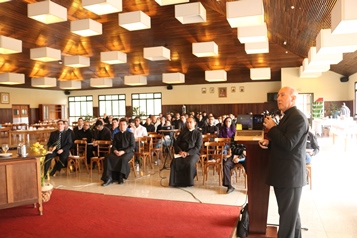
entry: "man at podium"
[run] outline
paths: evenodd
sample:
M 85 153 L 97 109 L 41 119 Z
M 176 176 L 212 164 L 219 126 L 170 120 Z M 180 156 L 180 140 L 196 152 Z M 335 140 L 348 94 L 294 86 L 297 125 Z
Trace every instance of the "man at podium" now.
M 280 216 L 279 223 L 278 238 L 296 238 L 301 237 L 301 225 L 299 213 L 299 205 L 303 186 L 307 184 L 306 177 L 305 161 L 306 157 L 306 143 L 308 131 L 309 131 L 307 118 L 301 111 L 296 108 L 296 101 L 298 93 L 295 89 L 288 87 L 284 87 L 279 90 L 277 101 L 278 107 L 284 114 L 278 126 L 271 117 L 265 117 L 263 125 L 268 129 L 267 136 L 270 139 L 263 139 L 259 141 L 259 146 L 265 149 L 270 149 L 270 159 L 267 174 L 266 183 L 274 187 L 278 207 L 278 211 Z

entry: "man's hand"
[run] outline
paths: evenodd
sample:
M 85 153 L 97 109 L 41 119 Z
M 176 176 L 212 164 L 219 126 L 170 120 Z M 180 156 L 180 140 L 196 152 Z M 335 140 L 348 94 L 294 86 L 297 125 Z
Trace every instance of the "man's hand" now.
M 188 156 L 190 154 L 188 152 L 180 151 L 179 154 L 182 158 L 184 158 Z
M 124 154 L 125 152 L 123 150 L 119 151 L 115 150 L 114 153 L 116 156 L 120 156 Z
M 62 154 L 63 153 L 63 149 L 61 149 L 57 151 L 57 154 Z
M 270 129 L 275 126 L 276 126 L 276 124 L 274 120 L 269 116 L 265 117 L 263 125 L 268 129 Z
M 266 149 L 267 149 L 269 144 L 269 140 L 265 139 L 261 139 L 258 143 L 261 148 Z

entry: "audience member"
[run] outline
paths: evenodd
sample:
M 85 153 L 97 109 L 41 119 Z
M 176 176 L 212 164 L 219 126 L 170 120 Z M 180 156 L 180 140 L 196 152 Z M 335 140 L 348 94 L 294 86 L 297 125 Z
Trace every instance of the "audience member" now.
M 119 128 L 119 123 L 117 118 L 114 118 L 111 120 L 112 124 L 111 122 L 112 127 L 110 129 L 111 133 L 111 137 L 112 141 L 114 139 L 114 135 L 120 131 Z
M 124 183 L 124 179 L 128 178 L 130 171 L 130 167 L 128 163 L 134 154 L 135 142 L 134 134 L 127 130 L 127 121 L 124 119 L 120 119 L 119 126 L 120 132 L 116 133 L 113 140 L 112 144 L 111 153 L 105 157 L 103 164 L 104 166 L 102 178 L 101 178 L 104 182 L 101 186 L 106 186 L 110 185 L 113 181 L 113 173 L 119 173 L 119 178 L 118 183 L 120 184 Z
M 344 104 L 346 103 L 343 103 L 341 108 L 340 111 L 340 116 L 343 117 L 350 117 L 350 109 Z
M 199 158 L 199 155 L 202 142 L 202 135 L 199 131 L 195 129 L 196 123 L 193 118 L 188 118 L 186 124 L 187 125 L 186 129 L 182 130 L 177 138 L 174 143 L 175 153 L 180 157 L 175 157 L 172 161 L 170 167 L 171 167 L 169 184 L 170 186 L 179 187 L 194 186 L 194 178 L 197 174 L 196 168 L 196 164 Z
M 52 159 L 56 156 L 60 157 L 59 158 L 54 167 L 50 173 L 51 176 L 55 175 L 56 172 L 67 166 L 67 159 L 69 155 L 73 142 L 73 140 L 71 136 L 71 133 L 66 133 L 64 129 L 64 121 L 62 120 L 58 120 L 57 123 L 57 130 L 52 132 L 51 133 L 47 144 L 48 150 L 48 151 L 53 153 L 48 153 L 45 158 L 44 173 L 45 177 L 47 177 L 47 175 Z
M 97 145 L 96 139 L 97 140 L 111 140 L 111 130 L 104 126 L 104 124 L 102 120 L 97 120 L 95 124 L 95 129 L 93 133 L 93 137 L 94 141 L 93 142 L 93 146 L 96 147 Z
M 203 134 L 213 134 L 218 135 L 218 127 L 214 125 L 215 120 L 213 116 L 210 116 L 208 120 L 208 124 L 203 128 L 202 133 Z
M 236 132 L 236 128 L 235 127 L 232 123 L 232 119 L 230 117 L 226 117 L 223 122 L 223 124 L 220 131 L 219 132 L 218 137 L 221 138 L 232 138 L 232 136 L 234 136 Z
M 146 120 L 145 124 L 143 126 L 146 128 L 147 132 L 155 132 L 155 126 L 153 125 L 151 117 L 147 117 Z
M 93 155 L 93 151 L 92 138 L 93 140 L 92 130 L 90 129 L 90 125 L 88 121 L 85 121 L 83 125 L 83 126 L 82 130 L 79 130 L 76 136 L 75 140 L 86 140 L 88 144 L 87 145 L 87 164 L 90 164 L 90 159 Z
M 320 147 L 319 147 L 317 139 L 315 135 L 310 131 L 308 133 L 306 147 L 306 164 L 310 164 L 312 160 L 312 156 L 314 156 L 317 154 L 318 154 Z

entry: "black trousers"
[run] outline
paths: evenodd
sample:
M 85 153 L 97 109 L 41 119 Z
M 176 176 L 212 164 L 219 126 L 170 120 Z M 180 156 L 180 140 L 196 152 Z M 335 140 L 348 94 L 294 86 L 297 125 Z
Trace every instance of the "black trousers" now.
M 299 212 L 299 207 L 302 190 L 302 187 L 290 188 L 280 188 L 274 187 L 275 194 L 277 201 L 278 207 L 278 211 L 280 216 L 279 219 L 279 223 L 278 238 L 301 238 L 301 224 Z
M 60 154 L 56 154 L 57 150 L 50 154 L 47 154 L 45 158 L 44 173 L 46 176 L 51 164 L 52 159 L 57 156 L 59 156 L 59 161 L 57 161 L 54 167 L 51 172 L 53 175 L 56 171 L 60 171 L 63 168 L 67 166 L 67 160 L 69 155 L 69 151 L 64 151 Z
M 231 187 L 231 169 L 237 164 L 233 162 L 233 156 L 232 156 L 223 161 L 223 186 L 227 187 Z M 241 162 L 240 162 L 243 166 L 246 172 L 247 173 L 245 161 Z
M 106 181 L 113 178 L 113 172 L 116 172 L 123 176 L 123 178 L 127 179 L 129 175 L 130 171 L 130 167 L 128 163 L 133 156 L 134 154 L 133 152 L 129 152 L 122 155 L 121 156 L 117 156 L 113 153 L 108 154 L 105 158 L 103 162 L 104 168 L 101 180 Z

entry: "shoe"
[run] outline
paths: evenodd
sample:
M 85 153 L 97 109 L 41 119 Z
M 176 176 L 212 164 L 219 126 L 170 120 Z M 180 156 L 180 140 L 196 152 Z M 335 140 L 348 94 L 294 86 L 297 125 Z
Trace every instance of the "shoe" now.
M 231 186 L 230 188 L 229 186 L 226 193 L 228 194 L 231 193 L 235 190 L 235 188 Z
M 111 177 L 110 179 L 109 179 L 104 183 L 101 185 L 104 187 L 110 185 L 113 181 Z
M 124 184 L 124 179 L 119 179 L 118 184 Z

